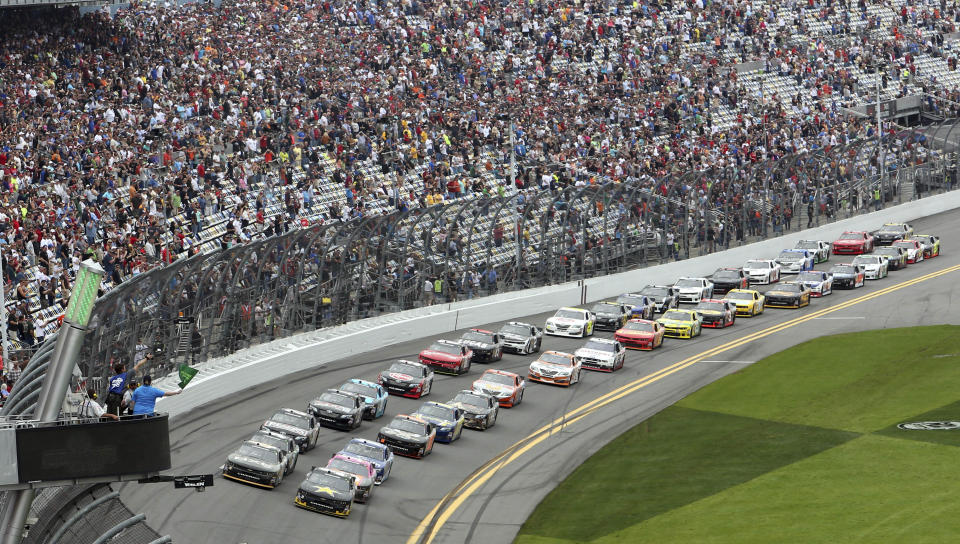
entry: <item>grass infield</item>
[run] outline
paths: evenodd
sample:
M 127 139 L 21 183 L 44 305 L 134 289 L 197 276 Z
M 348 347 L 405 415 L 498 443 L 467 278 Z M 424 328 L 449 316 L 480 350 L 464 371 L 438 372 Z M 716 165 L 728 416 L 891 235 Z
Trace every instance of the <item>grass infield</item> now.
M 929 327 L 881 330 L 819 338 L 774 355 L 710 385 L 624 433 L 591 457 L 544 499 L 519 532 L 516 544 L 541 544 L 647 542 L 947 542 L 960 533 L 960 486 L 953 484 L 956 460 L 960 457 L 960 431 L 903 431 L 896 426 L 903 421 L 960 420 L 960 326 Z

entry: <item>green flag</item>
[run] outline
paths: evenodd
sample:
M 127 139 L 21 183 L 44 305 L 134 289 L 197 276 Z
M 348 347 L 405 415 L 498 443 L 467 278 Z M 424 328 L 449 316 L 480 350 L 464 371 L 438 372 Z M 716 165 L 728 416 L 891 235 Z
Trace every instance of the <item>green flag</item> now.
M 198 370 L 190 367 L 186 364 L 181 364 L 179 368 L 179 375 L 180 379 L 179 386 L 182 389 L 186 387 L 186 386 L 198 372 Z

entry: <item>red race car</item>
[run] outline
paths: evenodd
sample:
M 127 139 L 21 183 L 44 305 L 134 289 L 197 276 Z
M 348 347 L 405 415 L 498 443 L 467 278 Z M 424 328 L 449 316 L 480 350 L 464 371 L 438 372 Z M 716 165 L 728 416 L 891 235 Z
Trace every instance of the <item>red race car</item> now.
M 859 231 L 845 231 L 832 245 L 832 250 L 835 255 L 857 255 L 872 252 L 874 248 L 874 237 L 867 232 Z
M 437 373 L 459 375 L 467 373 L 471 366 L 473 354 L 471 349 L 459 343 L 445 340 L 437 340 L 428 348 L 420 352 L 419 357 L 420 362 L 434 369 Z
M 624 347 L 645 350 L 651 350 L 661 345 L 664 337 L 664 329 L 661 324 L 653 321 L 638 319 L 632 319 L 626 323 L 623 327 L 615 332 L 614 338 L 621 343 Z

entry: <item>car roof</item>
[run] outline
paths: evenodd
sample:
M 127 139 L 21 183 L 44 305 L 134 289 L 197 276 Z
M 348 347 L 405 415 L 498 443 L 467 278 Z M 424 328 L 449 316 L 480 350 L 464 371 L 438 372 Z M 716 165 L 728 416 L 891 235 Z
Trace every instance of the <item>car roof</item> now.
M 255 442 L 257 441 L 253 439 L 258 435 L 263 435 L 271 437 L 271 438 L 287 440 L 293 440 L 290 436 L 270 430 L 271 429 L 261 428 L 252 436 L 250 440 Z
M 415 361 L 412 361 L 404 359 L 398 359 L 394 361 L 394 363 L 398 362 L 408 364 L 419 367 L 426 367 L 426 365 L 420 363 Z
M 437 344 L 456 346 L 462 346 L 458 342 L 444 339 L 439 339 L 433 342 Z
M 482 379 L 482 376 L 486 374 L 497 374 L 504 375 L 512 377 L 519 377 L 519 374 L 504 370 L 491 368 L 484 371 L 480 379 Z
M 340 459 L 358 463 L 359 464 L 367 466 L 368 468 L 374 466 L 370 461 L 360 458 L 352 456 L 348 454 L 337 452 L 330 459 Z
M 637 297 L 642 297 L 647 296 L 639 293 L 638 293 L 624 293 L 618 296 L 620 296 L 620 297 L 624 296 Z M 611 304 L 616 304 L 616 302 L 611 302 Z
M 497 334 L 492 331 L 491 331 L 484 329 L 473 328 L 469 330 L 472 332 L 475 332 L 493 335 L 493 334 Z
M 275 415 L 280 413 L 284 413 L 301 417 L 308 418 L 312 417 L 308 413 L 298 410 L 290 408 L 282 408 L 276 412 L 275 411 Z
M 576 307 L 562 307 L 557 311 L 562 310 L 570 310 L 577 311 L 586 312 L 586 310 L 582 308 Z
M 456 407 L 441 402 L 433 401 L 426 401 L 421 404 L 421 407 L 426 405 L 430 405 L 439 407 L 452 410 L 456 409 Z
M 347 381 L 350 383 L 354 383 L 367 386 L 377 387 L 378 385 L 377 383 L 370 381 L 362 379 L 357 378 L 353 378 Z
M 620 303 L 619 303 L 615 301 L 601 301 L 597 304 L 603 304 L 616 306 L 620 306 Z
M 574 357 L 574 355 L 566 352 L 554 351 L 555 350 L 550 350 L 543 353 L 544 355 L 549 354 L 559 355 L 560 356 L 572 358 Z
M 512 321 L 505 324 L 519 326 L 534 327 L 534 325 L 528 323 L 515 321 Z
M 721 303 L 726 302 L 721 299 L 702 299 L 701 298 L 700 303 Z
M 722 267 L 717 269 L 717 271 L 742 271 L 742 267 Z
M 587 340 L 590 342 L 594 342 L 610 344 L 615 344 L 617 340 L 611 339 L 598 337 L 594 337 Z
M 397 414 L 394 419 L 400 419 L 411 420 L 416 422 L 425 424 L 429 424 L 429 422 L 414 414 Z
M 627 322 L 630 323 L 637 323 L 654 324 L 655 322 L 656 321 L 642 319 L 636 318 L 638 319 L 631 319 Z
M 687 309 L 676 308 L 668 310 L 669 311 L 675 311 L 682 312 L 688 314 L 695 314 L 695 311 L 691 309 Z
M 341 471 L 330 469 L 325 467 L 315 466 L 307 473 L 314 472 L 321 472 L 328 475 L 347 480 L 349 480 L 351 484 L 356 484 L 356 476 L 347 474 Z
M 737 292 L 753 294 L 755 293 L 758 294 L 762 294 L 758 291 L 753 289 L 733 289 L 727 292 L 730 293 Z
M 245 440 L 242 445 L 248 445 L 256 447 L 267 450 L 279 452 L 282 451 L 277 448 L 268 444 L 266 444 L 250 440 Z
M 385 445 L 375 441 L 362 438 L 358 437 L 354 437 L 347 443 L 362 443 L 371 446 L 375 446 L 379 449 L 387 449 L 389 448 Z

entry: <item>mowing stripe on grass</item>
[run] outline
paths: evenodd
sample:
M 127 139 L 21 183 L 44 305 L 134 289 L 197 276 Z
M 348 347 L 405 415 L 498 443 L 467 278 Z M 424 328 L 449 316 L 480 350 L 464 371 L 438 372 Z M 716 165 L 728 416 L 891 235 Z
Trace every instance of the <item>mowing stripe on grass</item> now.
M 528 451 L 565 427 L 593 413 L 603 407 L 664 378 L 711 357 L 795 326 L 920 283 L 960 270 L 960 264 L 918 277 L 782 323 L 707 350 L 624 385 L 568 412 L 515 443 L 479 468 L 440 500 L 420 523 L 408 539 L 407 544 L 430 544 L 444 525 L 466 500 L 496 474 L 501 469 L 514 461 Z

